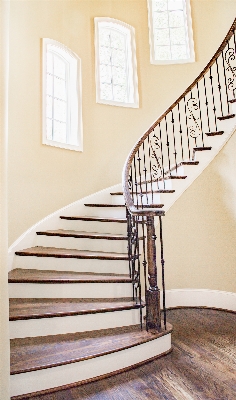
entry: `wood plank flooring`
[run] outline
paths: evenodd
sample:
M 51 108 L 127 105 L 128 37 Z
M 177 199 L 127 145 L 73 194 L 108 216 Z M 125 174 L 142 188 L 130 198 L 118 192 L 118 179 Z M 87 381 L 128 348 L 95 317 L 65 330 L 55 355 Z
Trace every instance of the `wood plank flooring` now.
M 124 373 L 92 383 L 46 394 L 30 397 L 36 400 L 79 400 L 83 399 L 94 400 L 144 400 L 148 399 L 169 400 L 236 400 L 236 314 L 216 310 L 198 309 L 177 309 L 168 311 L 167 316 L 168 321 L 175 327 L 172 336 L 173 352 L 166 356 Z

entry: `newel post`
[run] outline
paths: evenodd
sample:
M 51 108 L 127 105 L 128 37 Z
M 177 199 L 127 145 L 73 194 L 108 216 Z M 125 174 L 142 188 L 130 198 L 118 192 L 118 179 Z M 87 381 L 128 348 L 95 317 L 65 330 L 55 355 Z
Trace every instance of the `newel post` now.
M 146 321 L 147 329 L 155 329 L 160 331 L 161 327 L 161 322 L 160 299 L 160 291 L 157 285 L 157 277 L 156 254 L 156 245 L 155 241 L 156 239 L 154 221 L 154 216 L 147 216 L 147 251 L 148 271 L 148 275 L 149 287 L 146 292 L 146 311 L 147 309 Z

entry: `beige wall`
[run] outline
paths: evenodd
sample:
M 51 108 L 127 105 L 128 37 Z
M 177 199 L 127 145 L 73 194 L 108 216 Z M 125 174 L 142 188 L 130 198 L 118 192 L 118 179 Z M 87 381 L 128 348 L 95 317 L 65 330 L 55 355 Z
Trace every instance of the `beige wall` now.
M 174 101 L 202 70 L 223 39 L 235 17 L 236 5 L 235 0 L 191 0 L 196 59 L 196 63 L 183 65 L 157 66 L 151 65 L 149 61 L 149 49 L 146 0 L 91 0 L 63 1 L 12 0 L 10 27 L 10 105 L 9 164 L 9 245 L 28 228 L 42 218 L 63 206 L 98 190 L 120 182 L 123 165 L 130 148 L 155 119 Z M 222 153 L 172 208 L 166 218 L 166 228 L 169 232 L 166 247 L 171 269 L 168 279 L 170 287 L 201 287 L 205 285 L 202 271 L 210 261 L 212 267 L 206 274 L 211 274 L 216 261 L 222 266 L 226 260 L 228 267 L 232 269 L 234 259 L 235 211 L 227 202 L 232 190 L 232 185 L 220 173 L 220 160 L 227 156 Z M 84 149 L 82 153 L 41 145 L 41 38 L 48 37 L 64 43 L 82 58 Z M 106 16 L 119 19 L 134 26 L 136 30 L 140 108 L 134 109 L 96 104 L 95 99 L 93 17 Z M 222 278 L 219 271 L 214 285 L 215 289 L 221 286 Z M 188 274 L 184 273 L 194 264 L 199 272 Z M 173 252 L 173 241 L 175 237 L 179 244 Z M 232 156 L 232 148 L 227 144 L 228 156 Z M 184 237 L 184 254 L 180 246 Z M 233 287 L 229 279 L 227 291 Z M 211 181 L 210 198 L 208 186 Z M 177 228 L 178 218 L 182 223 Z M 185 280 L 183 285 L 182 274 Z

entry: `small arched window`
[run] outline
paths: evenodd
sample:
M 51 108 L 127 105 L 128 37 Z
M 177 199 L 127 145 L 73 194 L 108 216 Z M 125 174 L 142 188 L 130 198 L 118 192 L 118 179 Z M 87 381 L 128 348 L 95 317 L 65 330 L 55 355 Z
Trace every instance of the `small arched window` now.
M 129 107 L 138 107 L 139 103 L 138 92 L 137 67 L 136 58 L 135 37 L 134 28 L 124 22 L 109 18 L 95 18 L 95 41 L 96 63 L 96 99 L 98 103 Z
M 82 121 L 81 98 L 81 65 L 79 57 L 62 44 L 50 39 L 43 39 L 43 69 L 44 73 L 43 80 L 44 89 L 43 104 L 43 143 L 46 144 L 72 150 L 82 150 Z
M 149 24 L 149 35 L 151 59 L 151 64 L 170 64 L 194 62 L 195 60 L 192 26 L 190 3 L 190 0 L 148 0 Z

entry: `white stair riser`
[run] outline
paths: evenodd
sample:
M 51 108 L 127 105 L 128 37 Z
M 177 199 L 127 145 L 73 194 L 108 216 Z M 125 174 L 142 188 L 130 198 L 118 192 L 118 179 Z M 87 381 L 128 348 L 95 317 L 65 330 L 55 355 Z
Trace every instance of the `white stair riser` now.
M 76 249 L 82 250 L 101 251 L 108 252 L 127 253 L 127 240 L 117 240 L 97 239 L 81 238 L 65 237 L 53 236 L 41 235 L 37 235 L 37 242 L 36 246 L 53 247 L 59 248 Z
M 93 232 L 107 233 L 118 234 L 122 234 L 126 235 L 127 231 L 127 223 L 104 222 L 94 221 L 68 220 L 62 219 L 60 224 L 62 230 L 63 229 L 82 231 Z
M 154 340 L 117 352 L 87 360 L 62 366 L 19 374 L 13 375 L 11 377 L 11 396 L 15 396 L 51 388 L 53 381 L 53 386 L 56 387 L 93 378 L 137 364 L 166 352 L 170 351 L 171 347 L 171 333 Z
M 66 283 L 62 284 L 56 283 L 50 284 L 52 283 L 35 284 L 37 283 L 9 283 L 9 297 L 12 298 L 107 298 L 132 297 L 132 283 Z
M 98 330 L 138 324 L 140 323 L 140 313 L 139 309 L 133 309 L 129 310 L 117 311 L 110 312 L 79 315 L 49 318 L 33 319 L 26 320 L 10 321 L 10 339 L 17 338 L 32 337 L 52 335 L 71 333 Z
M 129 273 L 128 260 L 109 260 L 87 259 L 63 258 L 47 257 L 25 256 L 15 256 L 13 263 L 13 269 L 18 268 L 38 269 L 45 270 L 71 271 L 80 272 L 110 273 L 125 274 Z
M 85 207 L 85 210 L 84 215 L 89 216 L 97 216 L 107 218 L 126 218 L 126 211 L 125 207 Z

